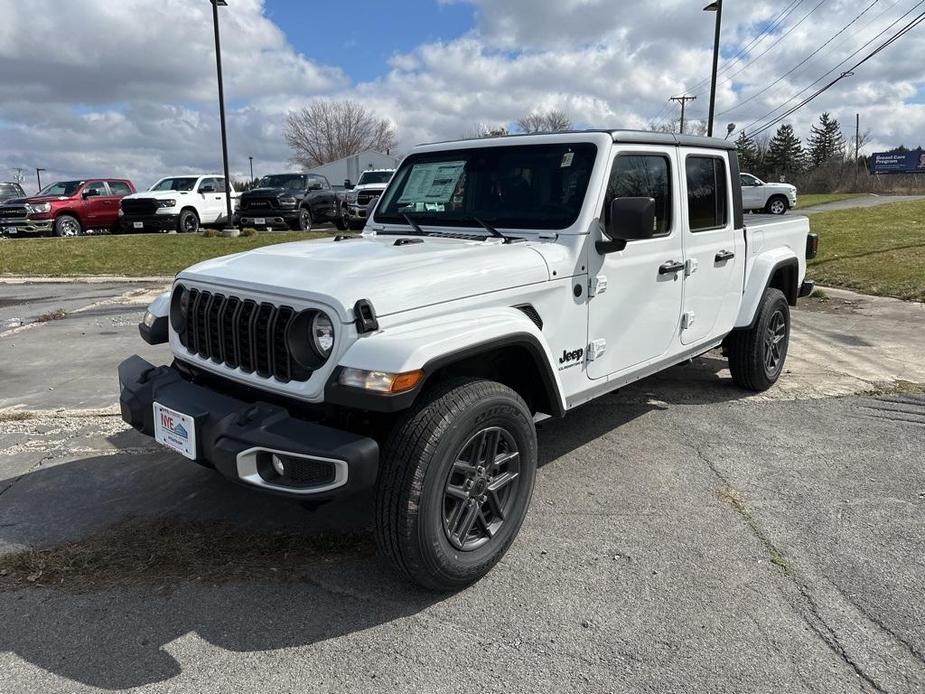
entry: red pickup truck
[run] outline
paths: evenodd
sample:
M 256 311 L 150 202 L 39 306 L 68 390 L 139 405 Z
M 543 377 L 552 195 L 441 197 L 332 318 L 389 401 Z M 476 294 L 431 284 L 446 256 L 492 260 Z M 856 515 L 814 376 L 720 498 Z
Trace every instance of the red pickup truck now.
M 42 234 L 66 237 L 75 236 L 90 230 L 110 230 L 118 228 L 121 197 L 137 192 L 131 181 L 124 179 L 88 179 L 58 182 L 51 184 L 34 196 L 5 201 L 0 207 L 0 232 L 10 235 L 29 234 Z

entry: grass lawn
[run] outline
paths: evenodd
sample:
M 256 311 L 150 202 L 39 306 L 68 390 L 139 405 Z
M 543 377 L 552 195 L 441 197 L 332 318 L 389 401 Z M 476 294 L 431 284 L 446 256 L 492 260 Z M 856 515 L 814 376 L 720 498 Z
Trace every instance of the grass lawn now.
M 867 194 L 849 193 L 836 193 L 834 194 L 816 194 L 798 195 L 798 199 L 796 209 L 803 209 L 807 208 L 859 197 L 865 197 Z
M 842 287 L 868 294 L 887 296 L 910 300 L 925 301 L 925 201 L 890 204 L 873 208 L 848 210 L 813 214 L 810 221 L 812 230 L 820 236 L 819 256 L 810 263 L 809 278 L 824 286 Z
M 64 276 L 95 275 L 170 276 L 199 261 L 268 245 L 324 237 L 330 234 L 322 232 L 292 232 L 288 233 L 264 233 L 251 237 L 225 238 L 220 236 L 209 238 L 198 235 L 150 234 L 142 235 L 97 236 L 64 239 L 58 238 L 13 239 L 0 240 L 0 274 Z

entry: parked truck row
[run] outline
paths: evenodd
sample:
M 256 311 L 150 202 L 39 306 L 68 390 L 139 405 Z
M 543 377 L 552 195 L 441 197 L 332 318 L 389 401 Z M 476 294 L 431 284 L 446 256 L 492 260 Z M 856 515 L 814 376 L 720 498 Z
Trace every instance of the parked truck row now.
M 299 173 L 274 174 L 262 177 L 251 190 L 241 193 L 218 174 L 181 175 L 162 178 L 144 192 L 137 192 L 133 183 L 127 179 L 105 178 L 54 182 L 33 196 L 26 196 L 20 185 L 13 183 L 0 183 L 0 232 L 10 236 L 43 235 L 67 237 L 95 231 L 114 233 L 168 232 L 195 233 L 202 228 L 227 226 L 227 197 L 235 213 L 231 224 L 240 228 L 308 230 L 319 224 L 332 223 L 339 229 L 362 229 L 367 219 L 367 207 L 375 203 L 393 172 L 386 170 L 363 172 L 356 186 L 347 181 L 339 190 L 322 175 Z

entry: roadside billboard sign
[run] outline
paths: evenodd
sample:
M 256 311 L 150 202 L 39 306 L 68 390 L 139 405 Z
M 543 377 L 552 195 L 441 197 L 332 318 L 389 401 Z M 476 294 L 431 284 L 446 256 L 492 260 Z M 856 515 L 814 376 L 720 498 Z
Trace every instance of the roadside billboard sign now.
M 873 154 L 869 159 L 870 174 L 925 174 L 925 151 L 920 148 L 915 150 L 886 152 Z

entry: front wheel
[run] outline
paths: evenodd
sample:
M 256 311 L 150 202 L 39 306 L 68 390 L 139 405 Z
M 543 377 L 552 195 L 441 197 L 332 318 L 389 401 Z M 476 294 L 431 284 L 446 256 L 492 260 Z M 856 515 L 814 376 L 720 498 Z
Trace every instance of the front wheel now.
M 776 196 L 771 198 L 767 204 L 767 210 L 770 214 L 777 215 L 782 215 L 786 213 L 789 207 L 788 201 L 782 196 Z
M 177 227 L 177 233 L 195 233 L 199 231 L 200 223 L 198 216 L 193 210 L 182 210 L 178 218 Z
M 480 579 L 504 556 L 520 529 L 532 495 L 537 464 L 537 443 L 532 414 L 523 399 L 510 388 L 495 382 L 476 379 L 457 379 L 443 382 L 421 396 L 419 403 L 397 423 L 384 447 L 376 494 L 376 532 L 378 547 L 400 572 L 420 586 L 439 591 L 459 590 Z
M 342 207 L 340 211 L 336 216 L 334 220 L 335 225 L 337 230 L 341 231 L 345 231 L 348 229 L 347 216 L 346 210 Z
M 306 208 L 301 208 L 299 214 L 297 228 L 301 231 L 311 231 L 313 223 L 311 212 Z
M 73 237 L 82 234 L 82 228 L 80 222 L 76 217 L 69 215 L 60 215 L 55 221 L 53 227 L 53 235 L 59 237 Z
M 788 301 L 782 291 L 769 287 L 762 298 L 754 324 L 751 328 L 732 333 L 728 345 L 729 364 L 733 379 L 740 387 L 757 392 L 765 391 L 777 381 L 782 371 L 788 353 L 791 321 Z

